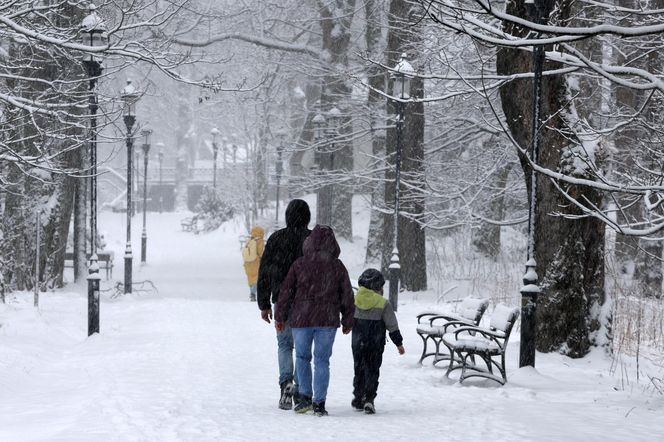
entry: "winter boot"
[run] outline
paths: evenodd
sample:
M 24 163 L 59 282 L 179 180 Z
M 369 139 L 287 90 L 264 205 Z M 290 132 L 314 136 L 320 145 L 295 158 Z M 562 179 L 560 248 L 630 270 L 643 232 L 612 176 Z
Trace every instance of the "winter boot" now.
M 325 401 L 320 401 L 322 402 L 313 403 L 313 407 L 314 415 L 320 417 L 329 415 L 325 408 Z
M 311 397 L 304 396 L 300 396 L 300 400 L 296 407 L 295 406 L 294 410 L 296 413 L 303 414 L 311 410 L 312 410 L 312 402 Z
M 250 302 L 255 302 L 256 300 L 256 295 L 252 294 L 250 294 Z
M 293 383 L 290 379 L 289 381 L 284 381 L 281 385 L 281 394 L 279 402 L 279 408 L 284 410 L 288 410 L 292 409 L 293 405 L 293 394 L 294 388 Z
M 363 411 L 364 409 L 364 400 L 360 398 L 354 398 L 351 402 L 351 407 L 356 411 Z
M 364 405 L 364 412 L 367 414 L 375 414 L 375 409 L 374 405 L 372 401 L 367 401 Z

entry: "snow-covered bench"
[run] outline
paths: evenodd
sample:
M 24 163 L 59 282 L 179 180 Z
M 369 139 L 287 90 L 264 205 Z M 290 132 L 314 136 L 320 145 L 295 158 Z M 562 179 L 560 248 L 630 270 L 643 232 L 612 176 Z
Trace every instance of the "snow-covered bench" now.
M 189 217 L 182 219 L 181 222 L 182 231 L 187 232 L 191 232 L 198 233 L 197 223 L 197 219 L 194 217 Z
M 433 361 L 434 366 L 438 361 L 449 360 L 450 354 L 440 353 L 440 345 L 444 334 L 453 328 L 464 326 L 477 326 L 481 319 L 489 304 L 489 300 L 467 297 L 461 303 L 459 311 L 456 315 L 449 314 L 445 314 L 438 312 L 427 312 L 417 315 L 418 324 L 416 330 L 423 342 L 423 348 L 419 363 L 421 363 L 427 357 L 434 356 Z M 435 346 L 435 351 L 428 351 L 428 346 L 430 340 Z
M 491 379 L 503 384 L 507 381 L 505 363 L 505 354 L 510 335 L 514 325 L 519 315 L 519 309 L 498 304 L 491 316 L 489 329 L 476 326 L 463 326 L 445 334 L 442 339 L 443 343 L 453 356 L 447 369 L 446 376 L 456 369 L 461 368 L 462 370 L 459 380 L 461 382 L 470 377 L 481 377 Z M 476 356 L 480 357 L 486 366 L 486 368 L 476 363 Z M 494 373 L 494 368 L 498 369 L 500 376 Z

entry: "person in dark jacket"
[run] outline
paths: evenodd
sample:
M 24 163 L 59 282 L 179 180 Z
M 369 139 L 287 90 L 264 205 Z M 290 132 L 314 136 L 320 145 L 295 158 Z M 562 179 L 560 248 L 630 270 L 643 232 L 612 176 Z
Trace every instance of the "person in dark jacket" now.
M 354 360 L 353 399 L 351 404 L 354 409 L 370 414 L 375 414 L 374 400 L 377 394 L 379 375 L 385 344 L 386 331 L 388 331 L 391 340 L 397 347 L 399 354 L 403 355 L 405 351 L 395 312 L 389 301 L 382 296 L 385 280 L 381 272 L 375 269 L 368 269 L 363 272 L 358 281 L 359 288 L 355 296 L 355 310 L 354 317 L 355 321 L 352 337 L 352 351 Z
M 304 200 L 294 199 L 288 205 L 285 214 L 286 223 L 287 227 L 274 232 L 268 239 L 262 256 L 258 274 L 257 289 L 257 301 L 261 314 L 262 319 L 269 324 L 273 316 L 272 303 L 276 304 L 279 297 L 280 287 L 294 261 L 302 255 L 302 248 L 304 241 L 311 232 L 308 228 L 311 216 L 308 204 Z M 290 325 L 288 321 L 281 330 L 277 330 L 280 396 L 279 408 L 288 410 L 292 408 L 293 397 L 297 398 L 297 380 L 295 376 L 293 360 L 293 337 Z
M 352 330 L 354 309 L 353 293 L 347 270 L 339 259 L 340 249 L 331 227 L 317 225 L 303 244 L 303 256 L 295 261 L 282 285 L 276 311 L 277 330 L 284 327 L 288 320 L 292 328 L 297 360 L 296 367 L 300 401 L 295 407 L 295 412 L 304 413 L 312 409 L 317 416 L 326 416 L 325 403 L 329 381 L 329 362 L 337 329 L 341 323 L 343 333 L 348 334 Z M 312 378 L 311 362 L 312 358 L 312 344 L 315 370 Z

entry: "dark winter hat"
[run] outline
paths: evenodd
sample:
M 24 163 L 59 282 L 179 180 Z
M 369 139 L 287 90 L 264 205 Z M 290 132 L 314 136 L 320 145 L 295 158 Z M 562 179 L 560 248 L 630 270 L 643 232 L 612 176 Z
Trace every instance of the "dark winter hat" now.
M 383 287 L 385 283 L 385 279 L 380 271 L 372 268 L 368 268 L 360 276 L 358 280 L 358 284 L 363 287 L 367 288 L 374 291 L 380 291 Z
M 307 203 L 300 199 L 293 199 L 288 205 L 285 214 L 286 223 L 289 228 L 306 228 L 310 222 L 311 216 L 309 207 Z

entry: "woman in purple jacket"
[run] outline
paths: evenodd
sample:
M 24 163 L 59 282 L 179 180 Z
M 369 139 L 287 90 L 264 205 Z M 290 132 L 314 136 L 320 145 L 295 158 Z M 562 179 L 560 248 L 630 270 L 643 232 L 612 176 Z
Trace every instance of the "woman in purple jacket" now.
M 300 403 L 294 408 L 297 413 L 305 413 L 313 408 L 315 415 L 326 416 L 325 402 L 329 381 L 329 362 L 337 329 L 341 323 L 343 333 L 348 334 L 352 329 L 355 305 L 352 288 L 346 268 L 339 259 L 340 249 L 330 226 L 316 225 L 309 237 L 305 241 L 303 247 L 303 255 L 294 262 L 281 286 L 276 311 L 277 331 L 288 319 L 292 328 L 296 354 L 296 369 L 299 387 Z M 314 364 L 315 368 L 312 388 L 312 343 Z

